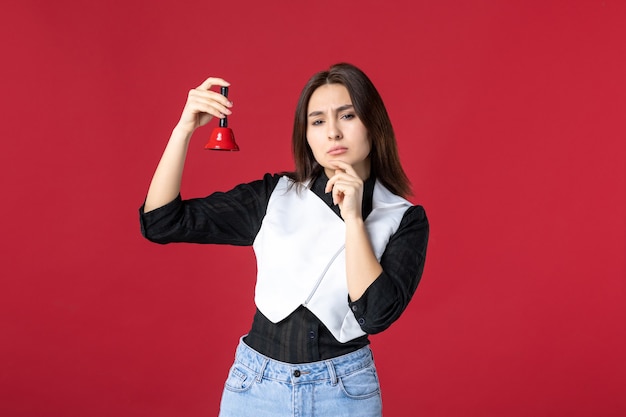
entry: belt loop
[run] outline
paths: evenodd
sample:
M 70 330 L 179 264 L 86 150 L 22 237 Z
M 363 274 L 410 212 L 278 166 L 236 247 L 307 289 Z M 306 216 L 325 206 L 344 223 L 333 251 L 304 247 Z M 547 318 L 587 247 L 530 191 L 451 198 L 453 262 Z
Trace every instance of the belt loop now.
M 256 379 L 257 383 L 261 383 L 266 367 L 269 361 L 269 359 L 265 358 L 267 359 L 264 359 L 259 371 L 259 372 L 256 377 Z
M 338 378 L 336 374 L 334 365 L 332 361 L 328 359 L 325 363 L 327 367 L 331 381 L 331 383 L 334 387 L 338 382 Z

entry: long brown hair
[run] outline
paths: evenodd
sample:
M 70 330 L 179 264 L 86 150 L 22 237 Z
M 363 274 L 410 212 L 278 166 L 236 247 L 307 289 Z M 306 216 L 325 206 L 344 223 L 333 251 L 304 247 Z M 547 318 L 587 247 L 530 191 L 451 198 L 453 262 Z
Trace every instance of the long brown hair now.
M 327 70 L 316 73 L 308 82 L 302 91 L 296 108 L 292 138 L 292 149 L 295 166 L 295 171 L 288 174 L 296 183 L 301 183 L 309 179 L 314 179 L 322 173 L 323 169 L 315 159 L 307 141 L 307 113 L 309 101 L 314 91 L 321 86 L 327 84 L 340 84 L 346 87 L 357 115 L 366 128 L 371 142 L 371 173 L 386 187 L 395 194 L 405 197 L 411 194 L 410 182 L 401 165 L 395 136 L 391 122 L 381 97 L 373 84 L 363 71 L 353 65 L 346 63 L 339 63 L 332 66 Z

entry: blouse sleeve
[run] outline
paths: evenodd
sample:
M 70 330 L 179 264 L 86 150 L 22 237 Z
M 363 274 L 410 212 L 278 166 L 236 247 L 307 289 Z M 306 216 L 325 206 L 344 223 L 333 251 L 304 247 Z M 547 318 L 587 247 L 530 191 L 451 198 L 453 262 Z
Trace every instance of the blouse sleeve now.
M 383 254 L 380 261 L 383 271 L 358 300 L 349 303 L 352 310 L 363 331 L 369 334 L 379 333 L 386 329 L 398 319 L 407 306 L 415 292 L 423 272 L 429 234 L 429 224 L 423 206 L 412 206 L 405 212 L 398 229 L 391 237 Z
M 265 214 L 269 198 L 281 175 L 266 174 L 263 179 L 239 185 L 227 192 L 216 192 L 206 197 L 184 200 L 179 195 L 171 202 L 157 209 L 145 213 L 143 204 L 139 209 L 141 233 L 144 237 L 153 242 L 163 244 L 174 242 L 225 244 L 244 246 L 252 245 Z

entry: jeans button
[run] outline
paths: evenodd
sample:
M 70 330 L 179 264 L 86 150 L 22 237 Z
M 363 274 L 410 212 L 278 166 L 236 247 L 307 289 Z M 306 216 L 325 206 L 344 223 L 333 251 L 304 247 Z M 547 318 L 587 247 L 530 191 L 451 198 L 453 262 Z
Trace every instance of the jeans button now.
M 293 376 L 296 377 L 300 377 L 301 373 L 299 370 L 295 370 L 293 373 Z

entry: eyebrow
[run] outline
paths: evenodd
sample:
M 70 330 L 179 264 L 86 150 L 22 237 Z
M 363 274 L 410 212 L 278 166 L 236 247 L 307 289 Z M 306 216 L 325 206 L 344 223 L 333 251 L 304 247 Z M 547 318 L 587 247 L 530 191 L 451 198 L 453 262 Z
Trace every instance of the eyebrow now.
M 352 109 L 355 107 L 351 104 L 345 104 L 347 105 L 343 105 L 335 109 L 334 112 L 337 113 L 344 111 L 345 110 Z M 314 111 L 310 113 L 309 112 L 308 117 L 313 117 L 318 116 L 324 114 L 324 112 L 322 111 Z

